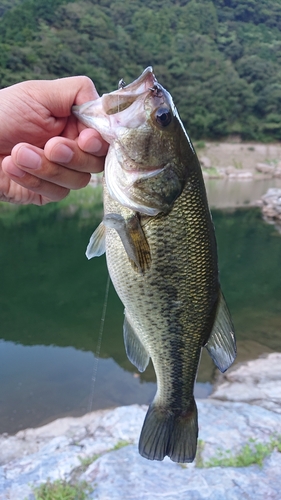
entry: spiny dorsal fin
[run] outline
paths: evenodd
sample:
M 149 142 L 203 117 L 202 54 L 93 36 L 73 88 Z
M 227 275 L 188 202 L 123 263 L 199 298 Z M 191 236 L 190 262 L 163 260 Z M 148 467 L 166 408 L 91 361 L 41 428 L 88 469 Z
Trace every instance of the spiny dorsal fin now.
M 100 256 L 104 254 L 106 250 L 105 247 L 105 228 L 103 222 L 101 222 L 92 235 L 86 250 L 86 255 L 88 259 L 90 259 L 94 257 Z
M 205 346 L 214 362 L 221 372 L 225 372 L 233 362 L 236 356 L 236 344 L 233 324 L 231 318 L 229 311 L 222 293 L 221 291 L 220 293 L 215 320 L 211 334 L 209 339 Z
M 140 372 L 143 372 L 146 368 L 149 362 L 149 355 L 146 350 L 132 326 L 130 318 L 126 310 L 125 312 L 125 316 L 123 328 L 124 340 L 126 352 L 129 360 L 137 367 Z
M 144 234 L 137 215 L 135 214 L 126 219 L 119 214 L 111 213 L 104 216 L 103 222 L 106 227 L 113 228 L 117 231 L 129 258 L 134 268 L 142 274 L 151 266 L 151 257 L 149 245 Z

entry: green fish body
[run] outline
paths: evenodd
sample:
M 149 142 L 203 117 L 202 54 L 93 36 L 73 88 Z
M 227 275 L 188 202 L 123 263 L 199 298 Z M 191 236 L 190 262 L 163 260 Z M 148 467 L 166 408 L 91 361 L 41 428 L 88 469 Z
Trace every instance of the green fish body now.
M 206 347 L 219 369 L 224 372 L 234 360 L 236 353 L 233 325 L 219 284 L 216 241 L 200 165 L 192 145 L 184 129 L 170 95 L 156 80 L 150 67 L 135 82 L 101 98 L 101 102 L 74 108 L 74 112 L 84 123 L 98 129 L 110 145 L 105 168 L 104 195 L 104 219 L 91 238 L 87 253 L 88 257 L 100 255 L 105 251 L 109 273 L 115 288 L 125 307 L 124 338 L 128 358 L 140 371 L 144 371 L 151 357 L 157 378 L 157 392 L 148 410 L 140 436 L 139 451 L 145 458 L 161 460 L 167 455 L 175 462 L 191 462 L 195 458 L 198 432 L 197 410 L 193 392 L 202 347 Z

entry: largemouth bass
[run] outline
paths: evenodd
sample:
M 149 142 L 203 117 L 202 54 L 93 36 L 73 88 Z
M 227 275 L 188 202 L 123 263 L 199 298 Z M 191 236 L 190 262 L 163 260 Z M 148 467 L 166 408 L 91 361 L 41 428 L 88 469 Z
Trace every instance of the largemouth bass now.
M 216 240 L 199 162 L 192 144 L 183 126 L 170 94 L 158 82 L 149 66 L 137 80 L 126 86 L 121 82 L 119 89 L 96 100 L 73 108 L 75 116 L 88 126 L 97 129 L 110 146 L 106 157 L 104 183 L 104 219 L 92 236 L 86 252 L 88 258 L 106 253 L 108 269 L 115 288 L 125 307 L 124 338 L 128 358 L 141 372 L 145 370 L 151 357 L 157 378 L 157 392 L 148 410 L 139 439 L 139 453 L 146 458 L 160 460 L 167 456 L 176 462 L 191 462 L 195 458 L 198 433 L 197 409 L 193 392 L 202 347 L 206 347 L 217 367 L 224 372 L 237 356 L 233 324 L 219 284 Z

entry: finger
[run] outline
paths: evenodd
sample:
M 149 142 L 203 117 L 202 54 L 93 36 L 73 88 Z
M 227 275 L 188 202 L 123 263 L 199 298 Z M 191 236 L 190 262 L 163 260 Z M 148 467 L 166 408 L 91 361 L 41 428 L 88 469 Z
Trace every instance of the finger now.
M 19 178 L 23 177 L 22 172 L 25 172 L 35 177 L 39 180 L 45 181 L 69 189 L 79 189 L 86 186 L 90 179 L 89 173 L 73 170 L 48 160 L 41 149 L 31 145 L 25 144 L 18 144 L 12 149 L 11 158 L 14 165 L 10 164 L 8 168 L 12 168 L 14 175 L 17 170 Z
M 109 145 L 101 136 L 95 129 L 86 128 L 80 132 L 78 139 L 78 145 L 80 149 L 88 153 L 93 154 L 97 156 L 105 156 L 107 153 Z
M 66 188 L 38 178 L 28 173 L 23 171 L 15 165 L 10 155 L 2 160 L 2 168 L 4 173 L 9 176 L 11 180 L 9 192 L 7 196 L 11 202 L 15 203 L 24 204 L 32 203 L 38 205 L 43 205 L 51 201 L 59 201 L 67 196 L 70 190 Z M 21 189 L 18 188 L 19 185 Z
M 97 173 L 102 171 L 104 167 L 104 157 L 101 155 L 107 147 L 95 134 L 91 143 L 88 141 L 93 151 L 89 152 L 82 151 L 78 145 L 78 143 L 69 139 L 61 137 L 56 137 L 49 140 L 46 144 L 44 150 L 45 157 L 51 162 L 66 166 L 67 168 L 81 172 Z

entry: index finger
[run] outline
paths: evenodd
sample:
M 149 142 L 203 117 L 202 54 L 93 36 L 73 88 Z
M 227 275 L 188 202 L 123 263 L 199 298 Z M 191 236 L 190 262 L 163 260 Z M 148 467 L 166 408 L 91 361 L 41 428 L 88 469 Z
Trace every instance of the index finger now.
M 84 128 L 80 133 L 77 141 L 79 148 L 85 152 L 95 155 L 99 157 L 105 156 L 108 150 L 109 145 L 95 129 Z

